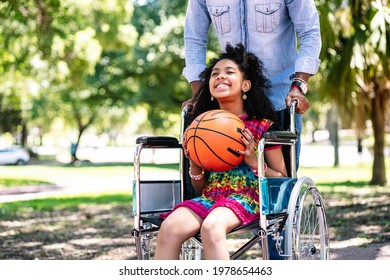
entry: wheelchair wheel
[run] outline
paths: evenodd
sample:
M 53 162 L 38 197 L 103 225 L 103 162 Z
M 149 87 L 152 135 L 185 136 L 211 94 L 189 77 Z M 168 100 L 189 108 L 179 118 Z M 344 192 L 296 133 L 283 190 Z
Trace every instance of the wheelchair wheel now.
M 289 259 L 304 260 L 324 260 L 329 259 L 329 234 L 324 204 L 321 195 L 313 182 L 310 178 L 304 177 L 298 180 L 294 187 L 289 201 L 288 210 L 288 219 L 286 224 L 285 245 L 285 252 Z

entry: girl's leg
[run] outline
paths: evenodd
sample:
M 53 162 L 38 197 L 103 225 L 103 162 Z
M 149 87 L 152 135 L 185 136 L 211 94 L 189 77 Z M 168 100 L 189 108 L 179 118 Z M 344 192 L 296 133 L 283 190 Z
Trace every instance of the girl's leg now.
M 224 207 L 218 207 L 211 211 L 204 221 L 201 228 L 201 234 L 203 246 L 204 248 L 205 258 L 211 260 L 228 260 L 230 256 L 229 255 L 226 237 L 227 233 L 233 229 L 241 224 L 241 222 L 238 218 L 233 211 L 228 208 Z
M 188 239 L 196 234 L 199 230 L 201 226 L 203 220 L 196 214 L 188 208 L 184 207 L 179 207 L 166 218 L 163 222 L 160 228 L 157 239 L 157 244 L 155 256 L 155 259 L 178 259 L 182 243 Z

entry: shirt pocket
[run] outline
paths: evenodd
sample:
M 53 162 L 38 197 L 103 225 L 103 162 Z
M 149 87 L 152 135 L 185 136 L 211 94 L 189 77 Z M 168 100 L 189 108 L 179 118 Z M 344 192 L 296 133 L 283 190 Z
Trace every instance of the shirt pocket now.
M 218 34 L 222 34 L 230 32 L 230 11 L 229 6 L 225 5 L 223 6 L 208 6 L 208 10 L 212 20 L 215 30 Z
M 255 5 L 256 23 L 256 28 L 258 32 L 267 33 L 269 33 L 275 30 L 280 24 L 280 10 L 281 6 L 280 2 L 271 2 L 273 3 L 257 4 Z

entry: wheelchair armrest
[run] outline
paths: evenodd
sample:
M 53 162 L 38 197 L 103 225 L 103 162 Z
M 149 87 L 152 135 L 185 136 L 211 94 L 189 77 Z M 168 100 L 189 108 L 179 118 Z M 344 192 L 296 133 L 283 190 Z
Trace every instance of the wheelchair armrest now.
M 168 136 L 141 136 L 136 139 L 136 144 L 141 144 L 145 147 L 160 148 L 180 148 L 181 146 L 177 138 Z
M 299 137 L 295 134 L 289 131 L 269 131 L 271 132 L 267 132 L 262 136 L 267 140 L 281 140 L 279 141 L 288 140 L 297 140 L 298 138 Z

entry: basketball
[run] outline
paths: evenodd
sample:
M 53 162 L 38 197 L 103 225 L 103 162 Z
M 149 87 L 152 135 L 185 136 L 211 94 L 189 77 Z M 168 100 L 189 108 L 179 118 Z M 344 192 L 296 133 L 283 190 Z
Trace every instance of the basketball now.
M 245 150 L 246 148 L 240 138 L 241 131 L 246 127 L 239 117 L 225 110 L 210 110 L 198 116 L 187 129 L 185 135 L 187 142 L 188 155 L 196 164 L 206 170 L 221 172 L 230 170 L 242 162 L 243 156 L 237 153 L 236 150 Z

